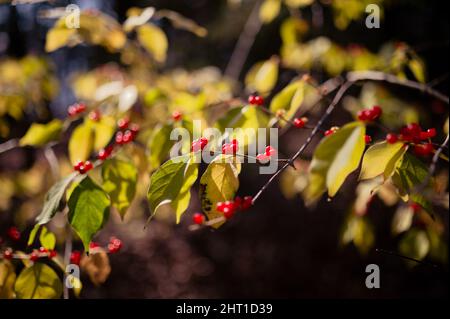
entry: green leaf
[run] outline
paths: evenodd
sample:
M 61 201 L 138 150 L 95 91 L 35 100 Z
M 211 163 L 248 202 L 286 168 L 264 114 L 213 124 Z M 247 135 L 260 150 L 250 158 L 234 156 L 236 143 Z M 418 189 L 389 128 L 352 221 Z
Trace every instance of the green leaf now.
M 197 178 L 198 170 L 198 164 L 194 162 L 195 158 L 190 154 L 173 158 L 164 163 L 160 168 L 153 173 L 150 179 L 150 186 L 148 192 L 148 199 L 152 216 L 154 216 L 162 205 L 169 204 L 175 209 L 178 222 L 181 215 L 187 207 L 188 199 L 186 199 L 188 195 L 186 194 Z
M 157 62 L 161 63 L 165 62 L 166 58 L 167 50 L 168 46 L 168 42 L 167 38 L 165 34 L 161 29 L 156 26 L 152 24 L 146 24 L 141 26 L 137 27 L 136 31 L 137 33 L 137 37 L 142 46 L 150 53 Z
M 305 82 L 301 80 L 297 80 L 287 86 L 277 94 L 273 98 L 270 105 L 270 110 L 275 113 L 277 111 L 282 109 L 287 111 L 285 117 L 290 118 L 296 111 L 301 105 L 304 99 L 305 91 Z
M 41 246 L 49 250 L 53 250 L 55 248 L 56 242 L 56 236 L 51 232 L 44 226 L 41 231 L 40 234 L 39 241 L 40 239 Z
M 414 76 L 419 82 L 424 83 L 426 82 L 425 77 L 425 67 L 424 62 L 417 58 L 413 59 L 411 59 L 408 63 L 408 67 L 409 67 Z
M 408 147 L 403 143 L 399 142 L 392 144 L 382 141 L 384 142 L 377 143 L 371 146 L 364 155 L 359 179 L 361 180 L 370 179 L 383 174 L 384 180 L 388 179 L 393 174 L 395 169 L 405 153 Z
M 93 149 L 94 144 L 95 134 L 93 128 L 87 121 L 74 129 L 69 141 L 68 147 L 70 160 L 72 164 L 76 164 L 79 161 L 84 161 L 88 159 Z
M 69 212 L 68 217 L 70 223 L 81 239 L 87 252 L 89 248 L 89 244 L 94 236 L 103 226 L 108 219 L 109 213 L 110 199 L 103 189 L 96 185 L 87 175 L 77 186 L 73 191 L 68 202 Z
M 93 150 L 98 151 L 103 148 L 109 143 L 113 136 L 115 132 L 116 128 L 116 123 L 113 117 L 103 116 L 99 121 L 95 122 L 91 121 L 90 125 L 92 126 L 94 137 Z
M 416 186 L 421 185 L 427 177 L 428 173 L 428 169 L 423 162 L 418 159 L 414 156 L 408 153 L 406 153 L 403 157 L 402 161 L 398 166 L 392 178 L 393 183 L 398 189 L 399 193 L 403 200 L 408 201 L 409 196 Z
M 42 263 L 34 263 L 32 266 L 24 269 L 17 278 L 14 289 L 16 293 L 17 298 L 22 299 L 55 299 L 60 298 L 63 288 L 62 283 L 55 271 L 50 267 Z
M 211 220 L 223 216 L 223 214 L 216 209 L 217 203 L 228 200 L 233 200 L 239 186 L 238 176 L 241 169 L 241 165 L 236 158 L 231 155 L 219 155 L 210 163 L 200 180 L 200 194 L 202 209 L 205 213 L 208 219 Z M 223 223 L 217 223 L 211 226 L 217 228 Z
M 159 167 L 162 162 L 168 157 L 168 154 L 174 144 L 175 141 L 170 140 L 170 135 L 173 129 L 173 124 L 164 124 L 166 125 L 159 126 L 153 131 L 151 136 L 149 139 L 148 148 L 150 153 L 149 158 L 149 162 L 152 168 Z
M 359 122 L 351 122 L 343 127 L 333 134 L 324 138 L 319 144 L 316 149 L 309 169 L 309 184 L 304 193 L 306 201 L 310 203 L 316 200 L 328 189 L 328 196 L 333 198 L 344 182 L 348 175 L 358 168 L 365 146 L 365 142 L 364 138 L 366 129 L 363 123 Z
M 430 242 L 428 237 L 425 231 L 416 229 L 412 229 L 405 234 L 405 236 L 401 240 L 399 244 L 399 250 L 402 255 L 419 260 L 424 259 L 428 253 L 430 248 Z
M 112 159 L 105 162 L 102 167 L 103 188 L 110 196 L 112 205 L 117 208 L 122 218 L 124 217 L 135 195 L 137 177 L 138 173 L 136 167 L 131 163 L 116 159 Z
M 262 23 L 266 24 L 269 23 L 278 16 L 280 11 L 281 5 L 281 0 L 264 0 L 260 7 L 259 13 L 259 17 Z
M 12 299 L 15 297 L 14 290 L 14 284 L 16 280 L 16 276 L 14 267 L 12 263 L 8 260 L 2 259 L 0 262 L 0 299 Z
M 40 225 L 46 224 L 51 220 L 58 210 L 61 200 L 63 197 L 66 189 L 70 183 L 74 180 L 76 176 L 80 176 L 74 172 L 53 185 L 50 189 L 45 196 L 43 208 L 40 214 L 36 218 L 37 223 Z
M 271 59 L 255 64 L 250 70 L 247 74 L 245 79 L 245 83 L 248 91 L 256 91 L 262 95 L 268 95 L 275 85 L 277 81 L 278 77 L 278 69 L 279 59 L 276 57 L 272 57 Z
M 20 140 L 19 144 L 22 146 L 30 145 L 31 146 L 41 146 L 59 138 L 59 136 L 62 130 L 62 123 L 59 119 L 55 119 L 50 122 L 46 124 L 41 124 L 33 123 L 30 127 L 25 135 Z
M 28 241 L 27 242 L 27 246 L 31 246 L 32 245 L 41 226 L 40 224 L 36 224 L 31 231 L 29 235 Z
M 346 245 L 352 242 L 354 244 L 361 254 L 366 255 L 370 250 L 372 248 L 375 241 L 375 234 L 373 226 L 365 216 L 359 216 L 354 214 L 350 214 L 347 218 L 343 226 L 341 233 L 341 244 Z
M 258 128 L 266 128 L 268 125 L 269 119 L 267 115 L 257 107 L 250 105 L 232 109 L 221 119 L 216 124 L 219 130 L 224 133 L 226 128 L 235 128 L 233 135 L 229 136 L 230 139 L 234 138 L 238 140 L 239 147 L 245 147 L 257 141 L 257 137 L 256 133 Z

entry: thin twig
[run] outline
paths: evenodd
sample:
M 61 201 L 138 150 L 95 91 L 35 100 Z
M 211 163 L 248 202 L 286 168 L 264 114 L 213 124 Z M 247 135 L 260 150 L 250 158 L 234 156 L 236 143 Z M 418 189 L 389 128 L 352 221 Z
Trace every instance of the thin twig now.
M 274 173 L 270 178 L 255 195 L 253 198 L 252 203 L 254 203 L 261 195 L 278 175 L 288 167 L 292 165 L 293 161 L 299 157 L 310 143 L 315 135 L 319 132 L 322 125 L 328 117 L 333 111 L 345 93 L 354 83 L 349 81 L 344 83 L 336 94 L 332 102 L 328 107 L 306 140 L 295 154 L 291 157 L 290 161 L 285 164 Z
M 60 177 L 60 169 L 58 160 L 51 146 L 47 146 L 44 150 L 44 155 L 46 159 L 49 164 L 52 174 L 55 180 L 58 180 Z
M 17 139 L 12 139 L 0 144 L 0 154 L 4 153 L 5 152 L 15 148 L 19 146 L 19 140 Z
M 378 252 L 397 257 L 415 262 L 419 264 L 430 266 L 436 268 L 440 268 L 438 265 L 431 263 L 423 261 L 410 257 L 399 254 L 395 252 L 382 249 L 378 248 L 376 248 L 375 251 Z
M 260 29 L 262 25 L 259 16 L 260 1 L 256 1 L 256 2 L 249 16 L 242 32 L 238 40 L 225 71 L 225 76 L 235 80 L 239 78 L 241 72 L 253 44 L 256 36 Z

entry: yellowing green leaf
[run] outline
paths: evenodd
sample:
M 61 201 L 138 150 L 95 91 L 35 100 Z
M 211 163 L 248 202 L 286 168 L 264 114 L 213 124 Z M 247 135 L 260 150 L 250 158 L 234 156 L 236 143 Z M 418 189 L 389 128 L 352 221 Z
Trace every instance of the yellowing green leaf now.
M 365 216 L 359 216 L 354 214 L 350 214 L 347 218 L 343 226 L 341 234 L 341 244 L 346 245 L 352 242 L 354 244 L 361 254 L 366 255 L 370 250 L 372 248 L 375 241 L 375 233 L 372 225 Z
M 173 129 L 173 124 L 166 124 L 161 126 L 156 127 L 149 139 L 148 145 L 149 153 L 150 151 L 149 157 L 149 161 L 152 168 L 157 168 L 161 164 L 164 159 L 168 157 L 168 154 L 174 144 L 174 141 L 170 140 L 170 135 Z
M 183 29 L 191 32 L 200 37 L 205 37 L 207 34 L 207 30 L 199 25 L 194 21 L 183 16 L 176 12 L 169 10 L 160 10 L 155 14 L 159 17 L 164 17 L 171 21 L 175 28 Z
M 385 180 L 389 178 L 393 174 L 396 167 L 404 154 L 407 150 L 407 146 L 400 142 L 391 144 L 384 141 L 373 145 L 368 149 L 364 155 L 359 179 L 362 180 L 374 178 L 382 174 Z
M 92 238 L 103 226 L 108 219 L 109 213 L 110 200 L 104 190 L 97 185 L 87 176 L 75 187 L 68 201 L 69 212 L 68 216 L 70 224 L 80 237 L 84 245 L 86 251 L 88 251 Z
M 148 192 L 148 198 L 152 215 L 153 216 L 157 213 L 159 208 L 163 205 L 169 204 L 176 210 L 177 222 L 178 222 L 181 215 L 187 207 L 186 198 L 188 191 L 197 178 L 198 168 L 197 169 L 198 164 L 194 162 L 195 158 L 190 154 L 170 159 L 166 162 L 157 170 L 153 173 L 150 179 L 150 186 Z
M 52 52 L 62 47 L 69 45 L 77 32 L 75 28 L 70 29 L 61 27 L 54 27 L 48 31 L 46 37 L 45 52 Z
M 49 250 L 53 250 L 55 248 L 56 240 L 56 236 L 51 232 L 44 226 L 45 227 L 42 227 L 39 238 L 42 247 L 43 247 Z
M 41 146 L 46 144 L 54 140 L 58 139 L 62 129 L 62 123 L 59 119 L 55 119 L 50 122 L 46 124 L 35 124 L 37 123 L 32 124 L 25 135 L 20 140 L 20 145 L 23 146 L 27 145 L 36 146 Z
M 239 186 L 238 176 L 240 172 L 241 166 L 237 159 L 230 155 L 219 155 L 210 163 L 200 180 L 200 194 L 202 209 L 205 213 L 208 219 L 211 220 L 223 216 L 216 208 L 218 202 L 222 202 L 228 200 L 233 200 Z M 222 222 L 212 225 L 215 229 L 222 225 Z
M 24 268 L 17 278 L 14 288 L 17 298 L 22 299 L 55 299 L 60 298 L 63 289 L 61 280 L 53 269 L 45 264 L 38 262 L 27 268 Z
M 414 76 L 417 80 L 418 81 L 422 83 L 425 83 L 425 68 L 424 64 L 420 59 L 416 58 L 415 59 L 411 59 L 408 63 L 408 65 L 410 69 Z
M 422 184 L 426 178 L 428 174 L 428 169 L 423 162 L 416 158 L 415 156 L 406 152 L 397 168 L 392 177 L 392 181 L 397 188 L 400 195 L 404 201 L 408 201 L 410 195 L 414 188 Z
M 296 111 L 301 105 L 303 101 L 305 92 L 305 82 L 301 80 L 297 80 L 287 86 L 277 94 L 273 98 L 270 105 L 270 110 L 273 112 L 283 109 L 287 111 L 286 118 L 290 118 Z
M 349 174 L 356 170 L 363 154 L 365 146 L 364 135 L 365 137 L 365 126 L 360 122 L 351 122 L 343 127 L 333 134 L 324 138 L 319 144 L 316 149 L 309 170 L 309 184 L 304 193 L 306 201 L 310 203 L 316 201 L 328 188 L 328 196 L 333 197 L 337 192 Z
M 260 20 L 264 23 L 269 23 L 278 16 L 281 6 L 281 0 L 264 0 L 260 8 L 259 15 Z
M 137 37 L 139 41 L 142 45 L 153 57 L 157 62 L 161 63 L 165 62 L 166 58 L 167 50 L 168 46 L 168 42 L 167 38 L 165 34 L 161 29 L 156 26 L 152 24 L 145 24 L 137 28 Z
M 0 299 L 11 299 L 15 297 L 14 284 L 16 280 L 16 276 L 13 264 L 8 260 L 2 259 L 0 262 Z
M 115 132 L 116 128 L 116 123 L 113 117 L 108 116 L 104 116 L 97 122 L 91 122 L 93 132 L 94 136 L 94 141 L 93 150 L 98 151 L 103 148 L 109 143 Z
M 315 1 L 313 0 L 284 0 L 287 6 L 294 8 L 304 7 L 310 5 Z
M 430 242 L 426 232 L 422 230 L 415 229 L 411 229 L 411 230 L 407 232 L 400 242 L 399 245 L 399 250 L 402 255 L 419 260 L 424 259 L 428 253 L 430 248 Z
M 80 161 L 84 161 L 88 159 L 93 149 L 95 136 L 95 133 L 92 126 L 87 122 L 80 125 L 74 129 L 70 138 L 68 146 L 69 151 L 69 155 L 71 163 L 74 164 Z
M 278 77 L 278 67 L 279 61 L 277 57 L 272 57 L 271 59 L 255 64 L 250 70 L 247 74 L 245 79 L 245 83 L 249 91 L 256 91 L 262 95 L 268 95 L 275 85 L 277 81 Z
M 109 194 L 113 206 L 117 208 L 122 218 L 123 218 L 129 207 L 134 197 L 136 191 L 137 171 L 136 167 L 131 163 L 116 159 L 112 159 L 105 162 L 102 167 L 103 189 Z

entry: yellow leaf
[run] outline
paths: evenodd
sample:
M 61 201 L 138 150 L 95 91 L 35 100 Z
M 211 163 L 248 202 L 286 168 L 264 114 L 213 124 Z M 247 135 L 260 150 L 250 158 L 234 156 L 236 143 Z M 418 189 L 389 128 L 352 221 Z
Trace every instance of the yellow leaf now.
M 265 0 L 262 4 L 260 8 L 259 15 L 260 20 L 265 24 L 269 23 L 278 16 L 281 6 L 281 0 Z
M 76 164 L 79 161 L 84 161 L 88 159 L 92 151 L 94 144 L 94 140 L 95 136 L 94 131 L 92 127 L 89 123 L 84 123 L 75 128 L 70 138 L 68 147 L 70 160 L 72 164 Z
M 372 145 L 366 152 L 363 159 L 361 171 L 359 179 L 362 180 L 374 178 L 382 174 L 385 180 L 392 175 L 398 163 L 407 149 L 404 143 L 399 142 L 391 144 L 385 141 Z
M 17 278 L 14 288 L 18 299 L 56 299 L 60 297 L 62 293 L 62 283 L 55 271 L 52 268 L 45 264 L 38 262 L 27 268 L 24 268 Z
M 200 180 L 200 194 L 202 205 L 202 209 L 205 213 L 208 219 L 211 220 L 223 216 L 223 214 L 216 209 L 217 203 L 229 200 L 233 200 L 236 192 L 239 186 L 238 174 L 240 173 L 241 165 L 236 158 L 230 155 L 219 155 L 210 163 Z M 212 224 L 212 227 L 217 228 L 221 226 L 223 222 Z
M 46 52 L 52 52 L 62 47 L 66 46 L 70 43 L 72 38 L 76 35 L 76 29 L 70 29 L 57 27 L 55 28 L 50 29 L 46 36 L 46 41 L 45 48 Z
M 157 62 L 161 63 L 165 62 L 166 58 L 167 51 L 168 45 L 168 41 L 166 36 L 164 32 L 159 28 L 152 24 L 146 24 L 137 28 L 137 36 L 139 41 L 142 45 L 153 57 Z
M 278 77 L 278 69 L 279 59 L 276 57 L 272 57 L 271 59 L 255 64 L 250 70 L 247 74 L 245 81 L 248 91 L 256 91 L 262 95 L 268 95 L 275 85 L 277 81 Z
M 14 267 L 10 261 L 4 259 L 0 261 L 0 299 L 11 299 L 15 297 L 14 289 L 14 285 L 16 278 Z
M 50 122 L 46 124 L 39 124 L 33 123 L 25 135 L 20 140 L 20 145 L 23 146 L 27 145 L 36 146 L 41 146 L 46 144 L 58 138 L 60 133 L 62 129 L 62 123 L 59 119 L 55 119 Z
M 411 59 L 408 63 L 408 65 L 410 69 L 414 76 L 417 80 L 418 81 L 422 83 L 425 83 L 425 67 L 423 62 L 417 58 L 415 59 Z
M 94 145 L 93 147 L 95 151 L 98 151 L 106 146 L 109 142 L 113 136 L 116 128 L 116 123 L 113 117 L 108 116 L 104 116 L 97 122 L 93 122 L 91 121 L 90 125 L 92 125 L 93 133 L 95 137 L 94 140 Z
M 313 0 L 284 0 L 287 6 L 288 6 L 292 8 L 296 8 L 303 7 L 310 5 L 315 1 Z

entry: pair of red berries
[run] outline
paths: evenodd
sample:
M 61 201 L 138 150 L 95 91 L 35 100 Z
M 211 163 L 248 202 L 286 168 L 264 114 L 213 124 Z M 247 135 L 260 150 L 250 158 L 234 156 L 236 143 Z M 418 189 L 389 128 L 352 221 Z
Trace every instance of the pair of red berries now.
M 79 265 L 80 263 L 81 257 L 82 255 L 80 251 L 76 250 L 73 250 L 70 256 L 70 263 L 72 264 Z
M 108 245 L 108 249 L 109 253 L 116 253 L 121 249 L 122 245 L 122 241 L 119 239 L 115 237 L 111 237 Z
M 377 119 L 381 116 L 382 112 L 382 111 L 381 107 L 377 106 L 373 106 L 372 108 L 362 110 L 357 113 L 358 120 L 363 121 L 373 121 Z
M 303 118 L 298 119 L 300 118 L 295 118 L 293 121 L 293 125 L 298 128 L 303 128 L 306 124 L 308 121 L 309 120 L 305 117 L 301 117 Z
M 102 149 L 98 152 L 97 157 L 99 160 L 103 160 L 103 161 L 110 157 L 111 153 L 112 155 L 113 149 L 114 149 L 112 145 L 110 145 Z
M 251 105 L 255 105 L 260 106 L 264 104 L 264 100 L 261 96 L 252 94 L 248 98 L 248 103 Z
M 78 161 L 74 166 L 74 170 L 80 172 L 78 173 L 83 174 L 87 172 L 93 168 L 93 164 L 89 160 L 87 161 Z
M 257 155 L 256 158 L 259 161 L 263 163 L 268 162 L 272 156 L 276 155 L 276 150 L 270 145 L 265 148 L 265 152 Z
M 13 226 L 11 226 L 7 231 L 7 235 L 11 240 L 16 241 L 20 240 L 21 236 L 21 234 L 17 227 Z
M 191 145 L 191 150 L 192 152 L 196 152 L 204 149 L 208 143 L 208 139 L 204 137 L 202 137 L 198 139 L 193 141 Z
M 86 110 L 86 106 L 85 104 L 80 102 L 81 103 L 76 103 L 68 107 L 68 115 L 70 116 L 74 116 L 79 114 L 85 111 Z
M 229 154 L 234 155 L 237 153 L 238 147 L 238 141 L 235 139 L 234 139 L 230 142 L 232 143 L 226 143 L 222 145 L 222 154 Z
M 175 121 L 180 121 L 182 118 L 182 113 L 179 111 L 174 111 L 172 114 L 172 119 Z
M 46 257 L 50 258 L 50 259 L 55 257 L 57 253 L 56 252 L 55 250 L 47 250 L 46 248 L 42 247 L 40 247 L 39 250 L 34 249 L 30 254 L 29 257 L 30 260 L 34 262 L 38 261 L 41 258 Z
M 228 219 L 232 217 L 236 211 L 249 209 L 253 204 L 253 200 L 252 196 L 245 196 L 243 199 L 239 197 L 237 197 L 232 201 L 218 202 L 216 207 L 218 211 L 223 213 L 225 218 Z

